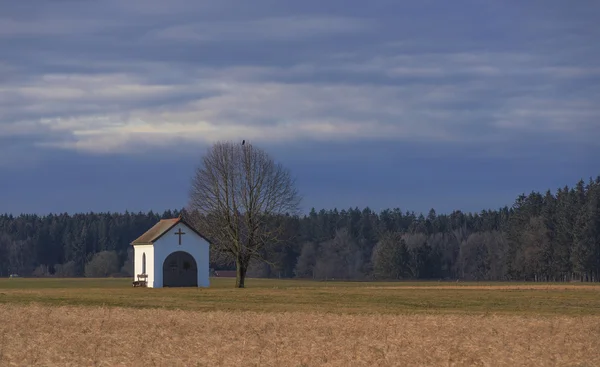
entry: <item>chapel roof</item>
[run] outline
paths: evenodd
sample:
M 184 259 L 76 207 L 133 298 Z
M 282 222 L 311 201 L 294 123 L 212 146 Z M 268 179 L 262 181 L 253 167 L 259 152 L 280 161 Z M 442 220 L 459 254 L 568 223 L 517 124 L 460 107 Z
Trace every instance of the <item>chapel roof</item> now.
M 133 245 L 147 245 L 152 244 L 156 241 L 175 226 L 180 223 L 185 225 L 191 230 L 199 236 L 205 240 L 210 243 L 210 241 L 200 233 L 192 226 L 188 223 L 181 217 L 169 219 L 163 219 L 161 220 L 146 232 L 139 237 L 130 244 Z
M 147 231 L 131 243 L 132 245 L 141 244 L 151 244 L 182 220 L 179 216 L 178 218 L 166 219 L 162 219 Z

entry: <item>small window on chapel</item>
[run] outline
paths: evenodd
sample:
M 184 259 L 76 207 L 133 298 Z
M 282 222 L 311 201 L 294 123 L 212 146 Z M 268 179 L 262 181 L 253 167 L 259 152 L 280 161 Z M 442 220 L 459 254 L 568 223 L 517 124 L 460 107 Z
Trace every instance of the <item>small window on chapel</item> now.
M 142 274 L 146 274 L 146 258 L 145 253 L 143 253 L 142 260 Z

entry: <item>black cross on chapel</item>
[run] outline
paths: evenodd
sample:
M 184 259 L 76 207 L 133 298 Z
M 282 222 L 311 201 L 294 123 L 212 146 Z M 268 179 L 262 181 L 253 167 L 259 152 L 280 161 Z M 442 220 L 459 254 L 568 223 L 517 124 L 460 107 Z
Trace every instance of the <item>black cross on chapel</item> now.
M 179 245 L 181 245 L 181 236 L 185 234 L 185 232 L 183 232 L 182 233 L 181 228 L 179 228 L 177 233 L 176 231 L 174 234 L 179 236 Z

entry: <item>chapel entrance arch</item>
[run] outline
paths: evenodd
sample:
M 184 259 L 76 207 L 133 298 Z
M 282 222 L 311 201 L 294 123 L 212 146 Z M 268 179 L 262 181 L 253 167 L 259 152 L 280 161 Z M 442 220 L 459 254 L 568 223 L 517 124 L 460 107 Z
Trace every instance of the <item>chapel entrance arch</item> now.
M 198 287 L 198 273 L 197 264 L 193 256 L 186 252 L 182 251 L 176 251 L 167 256 L 163 264 L 163 287 Z

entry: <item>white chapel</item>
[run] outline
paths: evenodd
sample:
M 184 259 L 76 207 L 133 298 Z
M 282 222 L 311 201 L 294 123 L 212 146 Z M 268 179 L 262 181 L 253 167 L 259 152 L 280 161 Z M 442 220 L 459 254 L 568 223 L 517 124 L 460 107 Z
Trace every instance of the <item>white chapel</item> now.
M 131 243 L 134 251 L 134 286 L 139 285 L 155 288 L 168 287 L 209 287 L 209 244 L 207 240 L 183 219 L 184 218 L 162 219 L 145 233 Z

